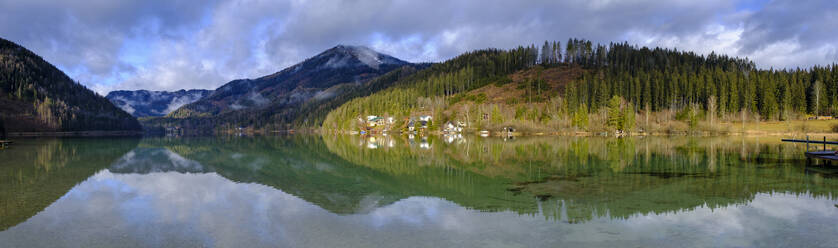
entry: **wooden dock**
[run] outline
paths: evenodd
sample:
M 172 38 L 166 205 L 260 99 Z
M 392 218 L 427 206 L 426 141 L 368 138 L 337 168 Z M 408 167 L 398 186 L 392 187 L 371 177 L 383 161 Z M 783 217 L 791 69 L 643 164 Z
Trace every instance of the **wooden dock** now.
M 808 135 L 805 140 L 787 139 L 782 139 L 783 142 L 806 143 L 806 150 L 805 155 L 807 159 L 807 164 L 811 164 L 811 160 L 817 160 L 822 161 L 828 164 L 832 164 L 834 162 L 838 162 L 838 151 L 828 150 L 826 146 L 829 145 L 838 145 L 838 142 L 831 141 L 827 141 L 824 136 L 823 141 L 810 140 Z M 823 145 L 823 150 L 818 150 L 810 151 L 810 144 Z M 817 146 L 814 147 L 817 149 Z
M 0 149 L 4 149 L 8 147 L 8 146 L 14 142 L 7 140 L 0 140 Z
M 838 153 L 836 153 L 836 151 L 827 150 L 823 150 L 825 151 L 810 151 L 805 153 L 806 157 L 809 158 L 825 160 L 830 161 L 838 161 Z

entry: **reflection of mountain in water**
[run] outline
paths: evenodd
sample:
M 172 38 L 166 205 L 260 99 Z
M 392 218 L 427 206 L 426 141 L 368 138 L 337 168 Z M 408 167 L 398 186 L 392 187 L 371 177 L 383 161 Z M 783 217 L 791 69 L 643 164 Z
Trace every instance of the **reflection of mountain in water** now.
M 139 139 L 110 139 L 106 140 L 92 139 L 25 139 L 20 141 L 11 149 L 0 152 L 0 161 L 4 161 L 0 168 L 0 232 L 26 220 L 42 210 L 64 195 L 76 185 L 109 165 L 137 145 Z
M 110 168 L 113 173 L 141 173 L 173 171 L 191 173 L 214 172 L 235 182 L 256 183 L 273 187 L 294 195 L 334 213 L 344 214 L 365 212 L 390 203 L 407 196 L 382 185 L 392 185 L 398 183 L 380 173 L 370 169 L 353 165 L 328 151 L 318 137 L 293 136 L 280 138 L 273 137 L 261 138 L 219 138 L 147 139 L 143 141 L 139 148 L 128 154 Z

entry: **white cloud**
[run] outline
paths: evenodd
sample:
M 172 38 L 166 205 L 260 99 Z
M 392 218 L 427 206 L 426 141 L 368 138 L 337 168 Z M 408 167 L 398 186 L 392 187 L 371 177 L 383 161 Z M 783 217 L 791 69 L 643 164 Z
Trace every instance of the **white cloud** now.
M 714 0 L 708 1 L 506 1 L 502 0 L 434 1 L 309 1 L 223 0 L 206 2 L 198 6 L 189 1 L 155 1 L 127 2 L 70 0 L 59 2 L 41 0 L 25 1 L 0 0 L 0 35 L 26 46 L 101 94 L 114 89 L 174 90 L 188 88 L 212 89 L 233 79 L 258 77 L 275 72 L 338 44 L 365 45 L 405 60 L 418 62 L 443 60 L 467 51 L 489 47 L 504 48 L 576 37 L 603 43 L 627 41 L 643 45 L 672 47 L 704 53 L 711 51 L 754 59 L 759 67 L 807 67 L 817 64 L 830 64 L 838 60 L 835 46 L 838 36 L 833 30 L 838 6 L 827 0 L 799 2 L 787 0 L 763 2 Z

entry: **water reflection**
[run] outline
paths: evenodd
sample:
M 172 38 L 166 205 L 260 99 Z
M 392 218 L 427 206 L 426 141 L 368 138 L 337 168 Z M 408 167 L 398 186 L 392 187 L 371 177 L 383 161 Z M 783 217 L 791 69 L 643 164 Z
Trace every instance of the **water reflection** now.
M 413 184 L 423 184 L 426 191 L 417 193 L 445 198 L 467 207 L 490 211 L 508 210 L 522 214 L 539 212 L 548 218 L 575 223 L 603 216 L 622 219 L 638 214 L 674 212 L 704 206 L 714 208 L 747 203 L 758 193 L 779 192 L 831 197 L 838 187 L 835 180 L 823 180 L 835 176 L 835 170 L 820 168 L 816 173 L 804 167 L 801 147 L 767 142 L 754 138 L 661 138 L 657 137 L 614 139 L 604 138 L 553 138 L 483 139 L 478 137 L 462 142 L 438 142 L 431 136 L 427 147 L 417 147 L 408 139 L 386 149 L 366 149 L 354 141 L 362 136 L 324 137 L 328 149 L 353 163 L 381 171 Z
M 98 171 L 110 165 L 115 160 L 136 146 L 140 139 L 124 139 L 97 140 L 91 139 L 46 139 L 20 140 L 10 149 L 0 152 L 0 232 L 21 222 L 36 214 L 69 191 L 72 187 L 86 179 Z
M 89 141 L 44 140 L 14 149 L 33 155 L 34 161 L 1 154 L 15 162 L 13 166 L 0 166 L 2 210 L 0 221 L 9 229 L 0 233 L 0 241 L 12 247 L 55 246 L 76 247 L 119 244 L 123 247 L 200 246 L 272 247 L 279 246 L 327 247 L 428 246 L 554 246 L 558 245 L 639 246 L 705 245 L 710 246 L 828 246 L 838 241 L 832 227 L 838 220 L 835 193 L 838 189 L 834 169 L 802 167 L 802 148 L 756 139 L 730 138 L 534 138 L 498 139 L 456 136 L 428 137 L 291 136 L 287 137 L 227 138 L 159 138 L 129 141 Z M 54 186 L 56 194 L 27 193 Z M 27 173 L 24 181 L 14 178 Z M 65 180 L 68 184 L 45 183 Z

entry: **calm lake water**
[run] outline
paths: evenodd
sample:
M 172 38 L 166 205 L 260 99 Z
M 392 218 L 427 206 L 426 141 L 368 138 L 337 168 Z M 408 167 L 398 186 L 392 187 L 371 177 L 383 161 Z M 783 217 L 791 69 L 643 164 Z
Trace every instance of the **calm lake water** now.
M 748 138 L 738 137 L 700 138 L 683 137 L 607 138 L 536 137 L 509 140 L 473 137 L 433 137 L 429 138 L 334 136 L 288 136 L 280 137 L 233 137 L 114 139 L 41 139 L 19 140 L 8 150 L 0 151 L 0 247 L 553 247 L 557 246 L 636 247 L 838 247 L 838 167 L 806 166 L 805 145 L 780 143 L 777 137 Z

